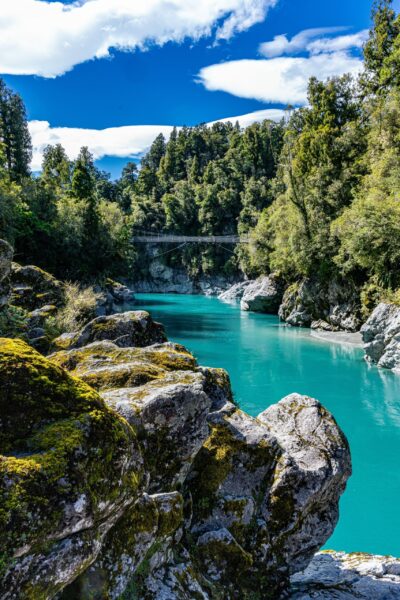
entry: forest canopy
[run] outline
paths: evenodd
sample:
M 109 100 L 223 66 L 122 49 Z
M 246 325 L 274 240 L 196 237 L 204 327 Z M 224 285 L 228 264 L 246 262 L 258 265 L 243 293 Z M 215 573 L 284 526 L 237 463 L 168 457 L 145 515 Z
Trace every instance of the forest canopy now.
M 349 277 L 359 287 L 396 291 L 400 286 L 400 19 L 389 0 L 378 0 L 373 7 L 371 32 L 363 50 L 365 69 L 356 81 L 348 75 L 322 82 L 312 78 L 309 83 L 307 107 L 289 111 L 281 122 L 266 121 L 241 129 L 236 122 L 174 129 L 168 141 L 160 134 L 140 163 L 128 162 L 117 182 L 97 168 L 87 147 L 71 162 L 61 145 L 46 147 L 40 175 L 30 174 L 31 145 L 23 100 L 0 81 L 0 235 L 14 244 L 18 261 L 35 263 L 64 278 L 91 279 L 107 274 L 123 274 L 133 279 L 147 275 L 145 250 L 132 244 L 132 234 L 165 232 L 192 235 L 250 235 L 251 245 L 238 245 L 234 251 L 220 246 L 186 246 L 162 259 L 170 265 L 184 268 L 191 278 L 206 274 L 243 274 L 251 277 L 270 272 L 278 273 L 289 283 L 303 277 L 317 277 L 322 280 L 337 276 Z

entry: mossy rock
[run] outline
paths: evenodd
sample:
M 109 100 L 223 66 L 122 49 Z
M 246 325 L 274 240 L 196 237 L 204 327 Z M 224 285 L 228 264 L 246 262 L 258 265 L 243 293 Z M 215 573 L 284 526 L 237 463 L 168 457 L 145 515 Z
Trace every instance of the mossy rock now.
M 102 600 L 106 598 L 120 598 L 133 576 L 138 576 L 151 558 L 158 550 L 166 539 L 171 537 L 181 525 L 183 518 L 183 497 L 177 492 L 169 494 L 159 494 L 151 496 L 144 494 L 130 507 L 110 531 L 105 539 L 102 550 L 94 564 L 61 593 L 60 600 Z
M 143 347 L 168 341 L 162 325 L 153 321 L 149 313 L 145 311 L 132 311 L 106 316 L 101 316 L 91 321 L 77 334 L 76 338 L 73 342 L 72 347 L 79 348 L 97 341 L 111 341 L 120 347 Z
M 93 527 L 130 498 L 134 498 L 142 476 L 141 458 L 134 430 L 127 422 L 107 407 L 95 391 L 46 359 L 22 341 L 1 338 L 0 343 L 0 375 L 2 383 L 0 395 L 0 535 L 2 540 L 0 563 L 3 572 L 13 565 L 13 560 L 31 551 L 45 551 L 54 541 L 88 527 Z
M 31 265 L 23 266 L 13 262 L 10 277 L 11 285 L 13 289 L 12 298 L 12 303 L 25 309 L 33 311 L 45 305 L 61 305 L 63 301 L 64 291 L 64 285 L 50 274 L 36 266 Z
M 145 348 L 120 348 L 111 342 L 104 341 L 94 343 L 82 348 L 56 352 L 49 357 L 52 362 L 64 368 L 85 381 L 98 390 L 108 390 L 123 387 L 137 387 L 151 381 L 161 379 L 170 371 L 188 371 L 197 369 L 197 363 L 193 356 L 182 346 L 168 343 L 156 345 Z

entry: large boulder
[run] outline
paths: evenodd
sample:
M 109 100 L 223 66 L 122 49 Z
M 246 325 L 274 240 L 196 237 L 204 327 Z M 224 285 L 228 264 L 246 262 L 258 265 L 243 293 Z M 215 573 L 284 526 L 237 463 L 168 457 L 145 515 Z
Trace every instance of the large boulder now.
M 367 360 L 381 367 L 396 370 L 400 370 L 400 307 L 394 304 L 380 303 L 372 313 L 366 323 L 362 326 L 361 331 Z
M 36 266 L 22 266 L 13 262 L 10 276 L 12 288 L 12 304 L 23 308 L 30 311 L 33 311 L 46 305 L 55 305 L 59 306 L 63 302 L 64 290 L 64 285 L 53 276 Z
M 244 281 L 235 284 L 220 294 L 219 294 L 218 298 L 223 301 L 228 302 L 232 302 L 237 300 L 241 300 L 247 289 L 251 285 L 255 283 L 252 281 Z
M 101 342 L 95 342 L 83 348 L 62 350 L 48 357 L 57 365 L 68 370 L 71 374 L 80 378 L 96 389 L 101 390 L 107 390 L 121 388 L 134 388 L 145 384 L 150 381 L 157 380 L 162 381 L 169 371 L 189 371 L 195 369 L 197 364 L 192 355 L 182 346 L 169 343 L 155 345 L 145 348 L 120 348 L 111 342 L 105 341 Z
M 337 331 L 342 330 L 352 332 L 358 331 L 361 327 L 360 302 L 358 292 L 350 282 L 342 282 L 336 279 L 332 279 L 326 283 L 311 279 L 305 279 L 288 287 L 284 293 L 282 303 L 279 309 L 279 317 L 284 321 L 293 326 L 308 327 L 330 331 Z
M 338 519 L 338 502 L 351 472 L 350 456 L 347 441 L 332 417 L 316 400 L 293 394 L 253 419 L 229 403 L 209 415 L 210 434 L 196 458 L 186 483 L 192 502 L 192 518 L 187 540 L 195 543 L 192 556 L 200 567 L 201 576 L 213 582 L 215 597 L 235 598 L 235 590 L 241 589 L 242 598 L 252 598 L 256 592 L 266 598 L 275 598 L 286 588 L 289 575 L 305 567 L 314 554 L 331 535 Z
M 392 557 L 371 555 L 360 553 L 346 554 L 342 552 L 325 551 L 317 554 L 306 569 L 292 577 L 292 591 L 290 595 L 291 600 L 373 600 L 397 600 L 400 596 L 400 560 Z
M 277 314 L 280 305 L 282 300 L 283 292 L 282 284 L 277 277 L 271 275 L 269 276 L 261 277 L 247 286 L 241 299 L 241 308 L 242 310 L 272 314 Z
M 223 370 L 202 368 L 184 347 L 166 342 L 142 348 L 122 348 L 110 341 L 97 341 L 83 347 L 60 351 L 46 360 L 23 343 L 4 340 L 0 343 L 0 375 L 4 384 L 0 393 L 0 464 L 4 474 L 0 479 L 2 554 L 0 564 L 0 597 L 8 600 L 21 598 L 117 600 L 123 594 L 143 600 L 167 598 L 277 599 L 289 589 L 289 577 L 305 567 L 331 534 L 338 516 L 338 501 L 351 471 L 348 443 L 331 415 L 316 400 L 293 394 L 254 419 L 233 405 L 229 379 Z
M 4 240 L 0 240 L 0 309 L 8 303 L 10 295 L 10 287 L 9 278 L 11 270 L 12 261 L 13 255 L 13 250 L 9 243 Z
M 101 541 L 107 531 L 138 495 L 143 475 L 143 463 L 134 431 L 128 423 L 108 408 L 98 394 L 84 383 L 71 377 L 63 370 L 51 363 L 23 342 L 2 338 L 0 342 L 0 376 L 2 384 L 0 391 L 0 524 L 1 543 L 0 598 L 51 598 L 80 573 L 83 567 L 93 561 L 101 548 Z
M 120 347 L 142 347 L 163 342 L 167 340 L 163 326 L 161 324 L 154 322 L 149 313 L 142 311 L 133 311 L 121 313 L 113 314 L 109 316 L 99 316 L 88 323 L 78 332 L 73 336 L 69 336 L 68 340 L 64 337 L 60 340 L 54 340 L 55 347 L 67 347 L 76 348 L 83 347 L 94 342 L 99 341 L 108 340 Z

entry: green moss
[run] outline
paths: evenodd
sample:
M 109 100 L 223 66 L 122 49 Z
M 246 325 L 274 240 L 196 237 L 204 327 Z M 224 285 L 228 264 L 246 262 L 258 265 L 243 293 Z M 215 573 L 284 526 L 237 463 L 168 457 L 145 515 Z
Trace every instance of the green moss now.
M 176 531 L 181 524 L 183 520 L 183 498 L 177 494 L 170 502 L 168 510 L 159 509 L 158 532 L 158 536 L 164 537 L 170 535 Z
M 210 368 L 203 368 L 201 372 L 205 375 L 206 381 L 205 392 L 212 398 L 222 396 L 228 401 L 236 404 L 233 396 L 229 374 L 224 369 Z
M 105 406 L 98 394 L 84 383 L 73 378 L 19 340 L 0 339 L 0 376 L 3 384 L 0 390 L 0 409 L 2 417 L 0 427 L 0 532 L 2 542 L 2 558 L 4 569 L 8 565 L 15 550 L 43 544 L 62 533 L 65 507 L 83 497 L 89 512 L 95 520 L 101 517 L 103 504 L 122 501 L 136 492 L 141 476 L 140 468 L 126 465 L 126 457 L 138 452 L 135 434 L 127 422 Z
M 135 387 L 143 385 L 151 381 L 161 379 L 170 371 L 192 370 L 196 368 L 196 360 L 185 350 L 180 348 L 160 347 L 156 349 L 148 348 L 120 348 L 109 342 L 98 342 L 93 345 L 69 351 L 61 351 L 49 356 L 52 362 L 68 370 L 74 375 L 79 377 L 98 390 L 107 390 L 122 387 Z
M 0 334 L 5 337 L 26 339 L 26 336 L 28 327 L 29 313 L 24 309 L 17 306 L 10 305 L 0 310 Z

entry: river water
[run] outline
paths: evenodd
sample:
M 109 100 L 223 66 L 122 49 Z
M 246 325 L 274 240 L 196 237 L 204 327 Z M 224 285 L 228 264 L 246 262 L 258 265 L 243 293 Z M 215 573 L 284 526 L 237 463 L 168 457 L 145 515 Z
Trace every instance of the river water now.
M 138 295 L 134 308 L 149 310 L 155 319 L 164 323 L 170 340 L 183 344 L 196 356 L 200 364 L 225 368 L 230 374 L 235 397 L 243 410 L 254 416 L 289 393 L 297 392 L 317 398 L 330 410 L 349 439 L 353 462 L 353 475 L 342 498 L 340 521 L 327 547 L 337 550 L 359 551 L 400 556 L 400 376 L 369 365 L 364 361 L 362 349 L 319 340 L 312 337 L 309 331 L 285 326 L 276 317 L 243 312 L 235 305 L 224 303 L 215 298 L 197 296 L 159 295 Z

